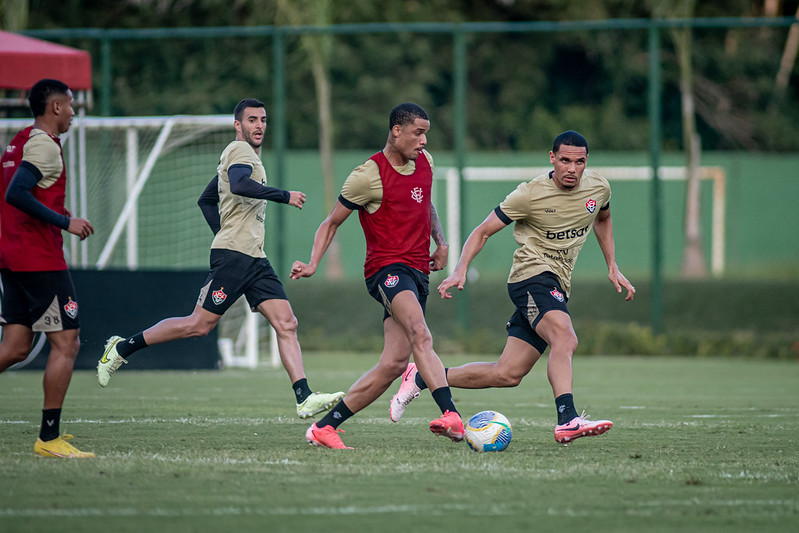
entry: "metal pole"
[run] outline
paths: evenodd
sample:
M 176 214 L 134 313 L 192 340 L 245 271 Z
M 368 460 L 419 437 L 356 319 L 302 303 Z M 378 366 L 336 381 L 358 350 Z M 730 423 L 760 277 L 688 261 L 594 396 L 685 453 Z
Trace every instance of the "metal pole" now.
M 455 162 L 458 174 L 459 192 L 459 225 L 460 243 L 465 243 L 469 231 L 466 226 L 467 204 L 467 193 L 464 181 L 466 130 L 467 126 L 466 111 L 467 72 L 466 53 L 466 36 L 462 26 L 457 26 L 453 32 L 454 60 L 454 109 L 455 115 L 454 126 Z M 457 296 L 457 314 L 460 325 L 466 331 L 469 327 L 469 301 L 468 292 L 463 292 Z M 457 257 L 460 258 L 460 250 L 457 250 Z
M 659 174 L 661 142 L 661 121 L 662 105 L 660 71 L 660 30 L 653 21 L 648 28 L 649 66 L 649 86 L 648 111 L 650 127 L 650 155 L 652 179 L 651 192 L 652 222 L 652 258 L 651 289 L 652 295 L 651 323 L 654 334 L 659 334 L 663 331 L 662 318 L 662 249 L 663 245 L 662 224 L 662 199 L 660 178 Z
M 273 182 L 275 187 L 280 187 L 285 173 L 286 131 L 285 106 L 285 33 L 280 29 L 276 29 L 273 35 L 273 90 L 272 119 L 270 128 L 272 135 L 273 156 L 275 163 L 275 174 Z M 275 255 L 273 263 L 275 270 L 280 274 L 288 274 L 288 269 L 285 263 L 286 259 L 285 248 L 286 235 L 284 225 L 284 209 L 277 208 L 275 215 L 275 231 L 271 232 L 275 237 Z
M 103 116 L 111 116 L 111 97 L 112 75 L 112 67 L 111 40 L 105 35 L 101 40 L 101 107 L 100 114 Z

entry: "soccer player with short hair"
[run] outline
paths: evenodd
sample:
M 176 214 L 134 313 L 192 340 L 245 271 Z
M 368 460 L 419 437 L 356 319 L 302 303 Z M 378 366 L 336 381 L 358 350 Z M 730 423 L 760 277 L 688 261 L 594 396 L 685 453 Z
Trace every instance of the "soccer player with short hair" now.
M 105 351 L 97 366 L 98 382 L 105 388 L 114 373 L 135 352 L 147 346 L 184 338 L 207 335 L 217 324 L 224 313 L 244 294 L 253 312 L 260 312 L 275 329 L 281 361 L 289 376 L 295 394 L 297 411 L 300 418 L 308 418 L 329 408 L 344 396 L 343 392 L 331 393 L 312 392 L 305 377 L 301 349 L 297 339 L 297 321 L 282 285 L 263 250 L 265 231 L 264 221 L 267 201 L 288 204 L 301 209 L 307 196 L 299 191 L 289 191 L 267 186 L 267 176 L 259 156 L 267 121 L 264 103 L 250 97 L 238 103 L 234 110 L 234 126 L 237 137 L 222 152 L 216 175 L 203 192 L 198 202 L 205 218 L 215 235 L 210 251 L 210 271 L 191 315 L 164 319 L 148 329 L 126 338 L 114 335 L 106 341 Z
M 93 458 L 95 454 L 81 451 L 68 442 L 72 435 L 60 435 L 61 410 L 71 378 L 75 360 L 80 349 L 78 307 L 78 301 L 64 256 L 62 230 L 78 236 L 82 240 L 95 232 L 89 220 L 73 217 L 65 207 L 66 173 L 59 136 L 68 131 L 74 114 L 72 92 L 64 82 L 52 79 L 42 79 L 32 86 L 29 95 L 29 103 L 34 119 L 33 125 L 22 130 L 11 141 L 2 156 L 2 174 L 0 178 L 0 275 L 2 279 L 2 341 L 0 345 L 0 372 L 25 359 L 29 353 L 36 333 L 43 332 L 50 344 L 50 351 L 43 378 L 44 401 L 39 436 L 34 446 L 34 453 L 46 457 L 71 458 Z
M 313 276 L 339 226 L 357 209 L 366 240 L 365 278 L 368 291 L 383 307 L 384 347 L 379 362 L 353 384 L 342 401 L 325 416 L 306 430 L 306 440 L 313 445 L 339 449 L 346 448 L 337 432 L 340 424 L 376 400 L 405 369 L 412 353 L 421 374 L 430 385 L 433 397 L 443 414 L 428 426 L 433 433 L 458 441 L 463 440 L 464 428 L 460 416 L 455 408 L 442 364 L 433 348 L 433 341 L 424 317 L 430 270 L 442 270 L 446 265 L 448 248 L 431 197 L 433 161 L 425 148 L 430 122 L 426 112 L 415 103 L 404 103 L 395 107 L 390 114 L 388 139 L 383 149 L 351 172 L 332 211 L 319 227 L 315 235 L 309 263 L 294 261 L 291 274 L 292 279 Z M 430 255 L 431 235 L 436 244 L 436 250 Z
M 470 235 L 464 245 L 460 259 L 452 274 L 440 283 L 438 290 L 442 298 L 452 298 L 448 290 L 454 287 L 463 290 L 469 265 L 490 236 L 514 222 L 514 237 L 519 247 L 514 253 L 508 283 L 508 294 L 517 308 L 507 324 L 508 338 L 498 362 L 477 362 L 447 369 L 447 381 L 454 387 L 474 389 L 517 386 L 549 346 L 547 374 L 555 397 L 557 420 L 554 435 L 557 442 L 565 444 L 579 437 L 599 435 L 613 427 L 610 420 L 590 420 L 584 414 L 578 415 L 574 405 L 572 385 L 572 357 L 578 342 L 567 307 L 571 286 L 571 275 L 579 253 L 589 233 L 593 229 L 609 270 L 609 279 L 620 294 L 626 288 L 626 301 L 633 300 L 635 288 L 619 270 L 616 260 L 610 209 L 611 190 L 608 181 L 596 172 L 586 169 L 588 146 L 586 139 L 576 131 L 566 131 L 555 138 L 550 156 L 553 170 L 518 186 Z M 407 405 L 428 386 L 411 363 L 404 373 L 400 389 L 392 399 L 391 419 L 396 422 L 401 418 Z

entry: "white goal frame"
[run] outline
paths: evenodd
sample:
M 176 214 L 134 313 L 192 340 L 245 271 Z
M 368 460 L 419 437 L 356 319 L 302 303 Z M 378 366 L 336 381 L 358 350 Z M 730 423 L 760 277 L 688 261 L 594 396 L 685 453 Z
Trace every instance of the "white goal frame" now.
M 726 173 L 722 167 L 714 166 L 707 166 L 698 168 L 700 179 L 713 180 L 711 239 L 711 272 L 715 278 L 723 275 L 725 268 L 726 180 Z M 435 178 L 445 180 L 447 209 L 446 223 L 449 246 L 448 272 L 451 273 L 458 260 L 461 248 L 460 229 L 461 214 L 460 203 L 460 183 L 458 169 L 453 167 L 441 167 L 435 169 Z M 517 183 L 530 180 L 540 175 L 552 171 L 552 167 L 465 167 L 463 171 L 463 182 L 488 182 L 497 181 Z M 611 181 L 652 181 L 652 168 L 645 166 L 597 167 L 589 167 Z M 658 175 L 661 180 L 687 180 L 687 169 L 682 166 L 659 166 Z

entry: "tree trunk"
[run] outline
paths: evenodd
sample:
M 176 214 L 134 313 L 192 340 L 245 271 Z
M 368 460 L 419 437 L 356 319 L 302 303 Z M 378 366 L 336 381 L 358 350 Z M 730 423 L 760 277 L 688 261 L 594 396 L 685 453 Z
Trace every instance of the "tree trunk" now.
M 770 110 L 775 111 L 783 99 L 788 86 L 793 68 L 799 48 L 799 24 L 793 24 L 790 28 L 780 63 L 780 67 L 775 80 L 774 95 L 771 105 Z M 799 20 L 799 9 L 798 7 L 795 17 Z
M 692 47 L 692 28 L 675 28 L 671 32 L 677 54 L 680 80 L 683 141 L 686 154 L 687 179 L 684 227 L 684 246 L 681 273 L 684 278 L 697 279 L 707 278 L 707 269 L 704 256 L 701 229 L 701 190 L 698 171 L 699 167 L 701 144 L 696 130 L 695 109 L 693 86 Z M 687 11 L 683 16 L 693 16 L 693 1 L 683 3 L 681 7 Z
M 333 124 L 331 108 L 331 86 L 328 67 L 332 41 L 330 36 L 302 35 L 299 40 L 308 57 L 313 77 L 318 108 L 319 126 L 319 133 L 318 137 L 321 157 L 321 170 L 324 189 L 324 201 L 325 213 L 330 212 L 335 202 L 333 151 Z M 330 0 L 282 0 L 278 2 L 278 11 L 291 25 L 330 25 L 332 21 Z M 328 279 L 339 279 L 344 275 L 341 261 L 340 244 L 335 237 L 326 252 L 325 272 Z

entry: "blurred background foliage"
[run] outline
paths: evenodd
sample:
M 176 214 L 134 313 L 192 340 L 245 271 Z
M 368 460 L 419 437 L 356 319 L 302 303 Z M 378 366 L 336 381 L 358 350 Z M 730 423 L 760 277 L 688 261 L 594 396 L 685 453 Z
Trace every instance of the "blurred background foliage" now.
M 542 32 L 469 34 L 468 39 L 468 147 L 473 149 L 526 151 L 547 146 L 562 123 L 580 121 L 582 133 L 604 150 L 645 150 L 647 146 L 647 34 L 641 30 Z M 693 30 L 697 128 L 704 150 L 795 151 L 799 148 L 797 78 L 792 72 L 784 94 L 775 85 L 789 30 L 782 28 L 698 28 Z M 374 132 L 383 130 L 386 111 L 399 101 L 413 100 L 434 111 L 433 126 L 451 149 L 453 125 L 452 37 L 444 33 L 395 32 L 334 36 L 328 40 L 329 73 L 332 86 L 333 145 L 339 150 L 374 146 Z M 271 92 L 271 40 L 268 36 L 113 41 L 112 116 L 228 113 L 242 95 L 256 95 L 269 103 Z M 3 29 L 12 30 L 66 28 L 158 28 L 279 25 L 288 19 L 277 0 L 75 0 L 0 0 Z M 301 5 L 315 11 L 324 3 L 325 18 L 333 24 L 389 23 L 566 21 L 665 17 L 683 12 L 678 9 L 685 0 L 488 0 L 469 2 L 454 0 L 361 1 L 321 0 Z M 287 37 L 288 145 L 297 149 L 318 147 L 318 108 L 308 56 L 296 34 Z M 663 32 L 664 149 L 682 149 L 678 66 L 670 36 Z M 796 15 L 798 0 L 726 0 L 722 2 L 696 2 L 694 17 L 780 17 Z M 64 43 L 92 52 L 97 90 L 99 79 L 99 42 L 94 39 L 64 39 Z M 309 12 L 305 19 L 319 22 Z

